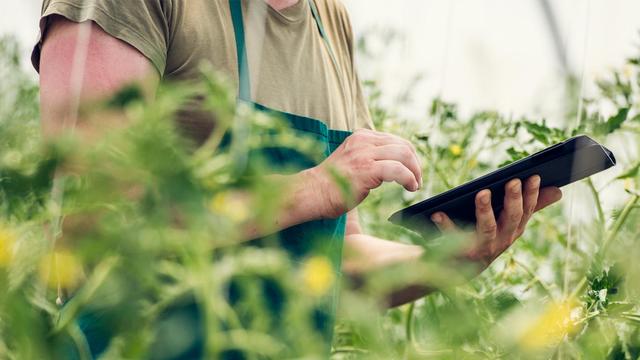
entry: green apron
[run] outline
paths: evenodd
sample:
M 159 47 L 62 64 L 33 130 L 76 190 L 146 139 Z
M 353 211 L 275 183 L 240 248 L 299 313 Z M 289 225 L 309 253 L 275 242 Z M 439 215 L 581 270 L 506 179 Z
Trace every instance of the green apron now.
M 245 45 L 244 24 L 241 0 L 229 0 L 236 41 L 236 49 L 238 62 L 239 90 L 239 101 L 250 106 L 259 111 L 265 111 L 286 121 L 292 131 L 302 137 L 314 139 L 323 149 L 323 158 L 328 157 L 352 132 L 329 129 L 322 121 L 306 117 L 274 110 L 254 102 L 251 97 L 251 84 L 247 50 Z M 334 219 L 316 220 L 289 228 L 267 237 L 250 242 L 254 246 L 272 246 L 275 242 L 289 253 L 290 257 L 295 261 L 314 255 L 320 255 L 330 259 L 336 279 L 340 278 L 346 215 Z M 317 162 L 294 150 L 265 146 L 261 154 L 276 168 L 299 171 L 318 165 Z M 327 355 L 330 348 L 339 289 L 335 281 L 330 297 L 324 305 L 316 311 L 311 320 L 322 333 L 326 343 Z M 336 68 L 339 67 L 314 0 L 307 0 L 321 37 Z M 276 314 L 284 301 L 283 296 L 267 279 L 263 284 L 264 292 Z M 240 298 L 232 284 L 230 288 L 230 301 L 233 306 L 234 298 Z
M 337 218 L 313 221 L 292 227 L 266 237 L 249 242 L 247 246 L 265 247 L 274 245 L 286 251 L 294 262 L 300 261 L 310 256 L 319 255 L 328 258 L 332 265 L 336 280 L 340 278 L 341 261 L 346 220 L 346 214 Z M 242 4 L 242 0 L 229 0 L 235 35 L 239 74 L 239 87 L 238 102 L 246 104 L 259 111 L 264 111 L 279 117 L 287 123 L 293 133 L 302 137 L 314 139 L 323 149 L 324 158 L 330 155 L 351 133 L 347 131 L 332 130 L 319 120 L 293 114 L 273 110 L 252 101 L 249 69 L 245 40 Z M 151 358 L 176 359 L 198 359 L 204 357 L 204 327 L 201 310 L 192 298 L 184 302 L 171 307 L 161 315 L 159 323 L 169 323 L 176 319 L 189 324 L 194 333 L 186 335 L 194 338 L 192 344 L 182 352 L 168 357 L 163 352 L 163 342 L 174 335 L 169 328 L 164 334 L 160 324 L 158 331 L 159 339 L 153 347 Z M 108 315 L 99 311 L 87 311 L 77 321 L 86 338 L 93 356 L 98 356 L 106 350 L 112 337 L 109 330 Z M 274 169 L 300 171 L 317 165 L 317 161 L 289 148 L 279 148 L 265 143 L 258 156 L 267 159 Z M 324 342 L 327 357 L 330 350 L 338 292 L 338 281 L 334 281 L 333 287 L 324 301 L 309 317 L 309 321 L 317 330 Z M 287 303 L 286 295 L 274 279 L 251 279 L 250 286 L 257 287 L 271 310 L 272 323 L 274 328 L 270 334 L 276 336 L 287 324 L 278 319 L 280 313 Z M 316 6 L 313 0 L 300 0 L 308 1 L 319 32 L 337 69 L 337 63 Z M 242 282 L 247 279 L 238 279 L 237 283 L 232 280 L 228 287 L 228 298 L 231 306 L 241 302 L 244 295 Z M 231 350 L 223 355 L 224 359 L 245 359 L 243 352 Z M 68 353 L 66 358 L 78 358 Z

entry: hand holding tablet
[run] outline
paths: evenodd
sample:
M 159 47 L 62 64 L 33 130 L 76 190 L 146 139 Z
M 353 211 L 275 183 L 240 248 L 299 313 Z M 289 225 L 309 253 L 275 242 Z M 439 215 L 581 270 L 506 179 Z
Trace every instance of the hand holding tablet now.
M 399 211 L 391 216 L 390 221 L 399 224 L 424 235 L 432 234 L 437 229 L 430 217 L 435 214 L 444 213 L 458 225 L 471 224 L 476 223 L 476 195 L 484 189 L 490 190 L 492 210 L 497 218 L 503 208 L 505 193 L 505 185 L 516 178 L 526 182 L 534 175 L 540 176 L 540 188 L 559 187 L 572 183 L 614 166 L 616 161 L 612 152 L 587 136 L 582 135 L 564 141 L 467 183 Z M 526 189 L 526 183 L 522 186 Z

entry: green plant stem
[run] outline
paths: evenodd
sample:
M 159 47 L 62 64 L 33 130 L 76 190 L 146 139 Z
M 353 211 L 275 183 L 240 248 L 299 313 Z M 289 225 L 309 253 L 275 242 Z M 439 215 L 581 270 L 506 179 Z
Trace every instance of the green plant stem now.
M 597 190 L 590 177 L 587 180 L 587 184 L 593 196 L 596 206 L 597 213 L 598 217 L 598 219 L 602 227 L 603 228 L 605 224 L 605 218 L 603 209 L 601 204 L 601 200 Z
M 405 324 L 405 330 L 407 342 L 411 345 L 413 344 L 413 315 L 415 307 L 415 302 L 412 302 L 409 306 L 406 317 Z
M 436 175 L 438 179 L 444 183 L 445 187 L 450 188 L 451 186 L 448 175 L 443 172 L 443 170 L 438 167 L 438 160 L 436 157 L 436 151 L 434 147 L 429 146 L 425 154 L 426 160 L 429 165 L 428 169 L 430 173 L 429 176 L 429 181 L 431 182 L 433 181 L 432 176 Z
M 488 150 L 484 147 L 489 136 L 486 136 L 481 139 L 480 143 L 474 151 L 470 155 L 466 156 L 467 160 L 473 159 L 477 159 L 477 158 L 483 150 Z M 471 162 L 466 161 L 460 176 L 459 179 L 460 182 L 465 181 L 469 173 L 472 168 L 467 165 Z M 492 131 L 498 121 L 495 117 L 490 124 L 488 132 Z M 492 146 L 488 147 L 489 149 L 494 147 L 497 145 L 495 144 Z
M 544 282 L 527 266 L 514 258 L 513 261 L 519 266 L 536 282 L 542 287 L 549 296 L 549 297 L 553 299 L 554 298 L 553 294 L 549 285 Z
M 616 238 L 620 231 L 620 230 L 625 223 L 629 215 L 636 205 L 640 199 L 640 196 L 634 195 L 627 203 L 624 208 L 622 212 L 612 227 L 612 228 L 607 237 L 606 236 L 600 251 L 603 255 L 612 241 Z M 583 277 L 571 293 L 571 297 L 576 297 L 580 293 L 586 289 L 587 282 L 587 278 Z
M 584 322 L 601 314 L 600 311 L 597 310 L 593 312 L 591 311 L 595 305 L 597 303 L 593 302 L 585 311 L 585 312 L 587 315 L 576 321 L 575 320 L 575 324 L 579 324 Z
M 570 295 L 570 298 L 575 298 L 579 293 L 583 292 L 586 288 L 587 282 L 587 278 L 585 277 L 583 277 L 573 290 Z
M 635 193 L 629 201 L 628 201 L 620 215 L 613 225 L 608 235 L 605 239 L 602 246 L 601 251 L 604 254 L 613 240 L 617 237 L 622 227 L 625 223 L 630 214 L 635 207 L 639 200 L 640 196 Z
M 361 354 L 368 354 L 368 351 L 358 348 L 354 346 L 342 346 L 338 348 L 337 348 L 332 351 L 332 354 L 352 354 L 356 353 Z
M 92 359 L 90 348 L 86 338 L 81 330 L 77 324 L 78 323 L 75 323 L 67 328 L 67 332 L 70 337 L 74 343 L 76 348 L 78 352 L 78 356 L 80 360 L 88 360 Z
M 59 314 L 52 331 L 55 334 L 60 332 L 75 324 L 74 320 L 76 319 L 82 308 L 86 304 L 92 299 L 98 290 L 106 281 L 111 272 L 119 263 L 119 257 L 110 257 L 105 259 L 96 266 L 91 276 L 84 285 L 71 300 L 67 302 L 63 310 Z
M 562 291 L 563 295 L 567 296 L 569 285 L 569 264 L 571 251 L 573 244 L 572 245 L 573 232 L 572 223 L 574 211 L 574 207 L 575 191 L 572 189 L 570 193 L 569 211 L 567 231 L 565 252 L 564 267 L 564 271 Z

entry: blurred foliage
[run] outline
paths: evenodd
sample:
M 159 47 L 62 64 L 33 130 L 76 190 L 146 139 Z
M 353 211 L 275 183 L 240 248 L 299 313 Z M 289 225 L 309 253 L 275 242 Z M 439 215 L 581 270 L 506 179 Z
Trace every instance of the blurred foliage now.
M 101 138 L 88 140 L 76 134 L 45 142 L 40 136 L 36 83 L 20 69 L 16 41 L 0 39 L 0 289 L 0 358 L 31 359 L 62 358 L 70 346 L 86 357 L 87 345 L 77 320 L 88 312 L 99 312 L 113 333 L 102 359 L 164 357 L 188 345 L 195 326 L 205 329 L 206 358 L 245 353 L 247 358 L 322 358 L 326 350 L 310 315 L 334 282 L 339 281 L 323 256 L 294 261 L 279 249 L 236 246 L 247 220 L 267 227 L 269 217 L 279 209 L 278 190 L 287 185 L 261 175 L 261 163 L 248 163 L 248 154 L 266 140 L 317 157 L 312 141 L 293 136 L 279 120 L 236 106 L 225 85 L 205 68 L 200 86 L 164 86 L 153 100 L 145 100 L 135 88 L 124 89 L 107 103 L 97 121 L 110 116 L 127 117 L 127 125 L 107 131 Z M 359 209 L 366 230 L 380 237 L 423 246 L 428 250 L 422 266 L 392 269 L 368 278 L 359 292 L 343 286 L 332 354 L 334 359 L 485 359 L 542 358 L 565 359 L 636 359 L 640 353 L 639 259 L 640 207 L 638 186 L 640 162 L 640 62 L 637 57 L 598 83 L 601 92 L 556 128 L 543 119 L 509 118 L 490 110 L 463 116 L 455 104 L 435 98 L 419 122 L 398 118 L 393 107 L 383 106 L 382 93 L 373 79 L 365 82 L 376 127 L 411 139 L 422 156 L 426 183 L 420 193 L 408 194 L 392 184 L 375 191 Z M 584 133 L 625 152 L 619 156 L 619 171 L 571 186 L 564 202 L 536 215 L 524 237 L 482 274 L 464 285 L 452 286 L 462 270 L 446 260 L 455 238 L 426 239 L 385 221 L 393 211 L 447 189 L 578 133 Z M 216 114 L 217 126 L 207 143 L 195 151 L 179 136 L 172 119 L 183 103 L 196 96 L 202 98 L 206 108 Z M 388 311 L 380 310 L 379 295 L 427 274 L 439 288 L 425 299 Z M 162 318 L 163 311 L 193 298 L 202 312 L 201 324 Z M 231 281 L 249 297 L 231 305 L 228 294 Z M 286 306 L 271 302 L 264 292 L 289 294 Z M 226 132 L 236 135 L 230 146 L 222 146 Z M 411 96 L 400 96 L 394 106 L 406 106 Z M 62 309 L 55 303 L 60 291 L 67 302 Z M 575 213 L 586 208 L 588 219 L 575 219 Z M 242 318 L 252 313 L 249 324 Z

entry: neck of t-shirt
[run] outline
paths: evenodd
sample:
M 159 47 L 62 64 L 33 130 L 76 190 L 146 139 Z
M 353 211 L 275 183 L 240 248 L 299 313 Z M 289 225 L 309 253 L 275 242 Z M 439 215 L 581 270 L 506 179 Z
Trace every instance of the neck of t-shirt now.
M 296 5 L 299 1 L 303 1 L 301 0 L 265 0 L 272 8 L 278 11 L 283 11 L 290 7 Z
M 299 23 L 308 17 L 310 14 L 308 7 L 308 0 L 295 0 L 297 1 L 286 0 L 294 3 L 290 5 L 279 10 L 272 6 L 270 2 L 275 0 L 265 0 L 270 13 L 277 19 L 284 23 L 289 24 Z

